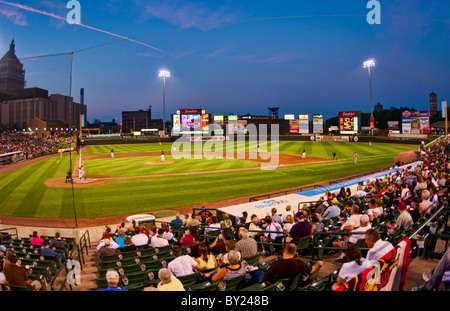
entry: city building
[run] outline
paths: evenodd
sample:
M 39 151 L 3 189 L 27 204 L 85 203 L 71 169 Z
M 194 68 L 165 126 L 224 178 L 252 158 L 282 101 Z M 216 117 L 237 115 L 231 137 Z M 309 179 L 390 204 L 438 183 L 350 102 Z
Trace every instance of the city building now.
M 19 90 L 23 90 L 25 87 L 25 72 L 23 68 L 23 64 L 20 62 L 15 53 L 15 41 L 13 40 L 10 45 L 10 49 L 0 60 L 0 92 L 13 92 Z
M 78 129 L 86 125 L 87 107 L 84 103 L 84 89 L 81 89 L 80 98 L 81 103 L 75 103 L 72 97 L 59 94 L 55 94 L 49 95 L 49 91 L 37 87 L 31 88 L 25 88 L 25 72 L 22 65 L 15 53 L 15 43 L 13 39 L 8 52 L 0 59 L 0 126 L 7 128 L 20 130 L 29 129 L 28 124 L 36 119 L 52 124 L 63 124 L 70 130 Z
M 151 117 L 151 106 L 149 106 L 148 110 L 128 111 L 122 111 L 122 131 L 125 133 L 137 131 L 141 131 L 143 129 L 149 129 Z

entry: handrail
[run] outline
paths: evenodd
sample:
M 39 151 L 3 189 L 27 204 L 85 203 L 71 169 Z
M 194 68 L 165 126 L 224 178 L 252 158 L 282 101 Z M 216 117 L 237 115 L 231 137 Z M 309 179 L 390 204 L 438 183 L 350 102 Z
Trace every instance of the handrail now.
M 14 228 L 9 228 L 1 229 L 0 232 L 1 233 L 5 232 L 8 233 L 11 237 L 14 236 L 17 238 L 18 238 L 18 233 L 17 228 L 13 227 Z M 12 230 L 16 233 L 12 234 L 9 234 L 8 230 Z

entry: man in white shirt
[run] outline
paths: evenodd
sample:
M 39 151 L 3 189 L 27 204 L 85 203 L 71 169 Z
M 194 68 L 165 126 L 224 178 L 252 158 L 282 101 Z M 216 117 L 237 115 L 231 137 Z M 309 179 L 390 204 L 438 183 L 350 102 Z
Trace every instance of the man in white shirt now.
M 168 246 L 169 244 L 167 239 L 165 238 L 164 237 L 165 230 L 161 228 L 159 228 L 156 236 L 155 234 L 151 239 L 150 246 L 154 248 L 158 248 Z
M 366 196 L 367 194 L 367 192 L 363 190 L 363 186 L 358 186 L 358 189 L 355 195 L 355 197 L 359 198 L 362 197 Z
M 370 261 L 376 261 L 383 257 L 387 253 L 393 249 L 393 245 L 389 241 L 385 241 L 381 240 L 379 232 L 376 228 L 371 228 L 365 232 L 365 241 L 368 248 L 370 248 L 366 255 L 366 259 Z
M 138 226 L 135 230 L 135 236 L 134 234 L 131 238 L 132 242 L 133 245 L 138 246 L 142 246 L 148 244 L 148 236 L 145 234 L 140 232 L 140 228 Z
M 183 255 L 180 247 L 176 245 L 173 248 L 172 252 L 175 259 L 169 262 L 167 267 L 174 276 L 179 277 L 191 274 L 195 272 L 194 269 L 199 270 L 201 267 L 194 258 L 188 255 Z
M 352 206 L 351 215 L 341 226 L 341 231 L 342 231 L 346 230 L 351 231 L 359 227 L 360 225 L 360 220 L 359 207 L 356 203 Z

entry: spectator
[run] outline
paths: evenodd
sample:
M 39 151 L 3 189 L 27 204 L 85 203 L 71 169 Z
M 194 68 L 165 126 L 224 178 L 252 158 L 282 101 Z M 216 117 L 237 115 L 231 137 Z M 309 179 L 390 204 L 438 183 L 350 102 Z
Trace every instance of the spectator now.
M 234 250 L 230 250 L 229 254 L 228 252 L 228 257 L 229 265 L 223 267 L 213 275 L 212 275 L 211 279 L 214 283 L 215 282 L 222 280 L 226 280 L 234 278 L 244 274 L 246 270 L 242 262 L 240 262 L 241 258 L 241 255 L 238 251 Z
M 198 252 L 200 256 L 195 259 L 199 266 L 199 270 L 209 270 L 217 267 L 218 265 L 217 261 L 214 255 L 211 254 L 208 246 L 204 243 L 200 243 L 198 246 Z
M 294 225 L 294 218 L 291 214 L 287 215 L 285 220 L 284 223 L 283 227 L 283 231 L 285 235 L 288 235 L 290 231 Z M 291 237 L 287 237 L 286 241 L 290 241 L 292 239 Z
M 69 245 L 66 241 L 62 239 L 60 232 L 56 232 L 55 235 L 55 239 L 53 239 L 50 243 L 50 247 L 63 247 L 67 249 L 69 249 Z
M 167 267 L 172 274 L 177 277 L 186 276 L 184 275 L 189 275 L 195 272 L 193 269 L 200 270 L 200 266 L 195 259 L 188 255 L 182 255 L 181 249 L 178 245 L 174 245 L 172 251 L 174 258 L 173 260 L 169 262 Z
M 119 230 L 117 234 L 118 235 L 115 240 L 115 241 L 118 245 L 118 248 L 122 249 L 123 248 L 127 245 L 124 242 L 125 238 L 126 238 L 125 234 L 123 230 Z
M 386 227 L 388 228 L 388 233 L 391 234 L 400 230 L 406 230 L 411 226 L 413 225 L 413 220 L 411 216 L 407 210 L 406 211 L 406 206 L 405 202 L 400 202 L 398 206 L 398 210 L 400 214 L 397 218 L 396 222 L 394 224 L 392 223 L 386 223 Z
M 168 224 L 163 224 L 162 227 L 164 230 L 164 235 L 163 233 L 164 238 L 169 242 L 169 244 L 176 242 L 174 240 L 174 236 L 172 232 L 171 233 L 170 225 Z
M 264 235 L 265 237 L 265 243 L 272 243 L 276 244 L 275 248 L 280 248 L 281 244 L 282 244 L 284 235 L 283 236 L 283 231 L 281 226 L 278 222 L 274 222 L 270 216 L 266 216 L 265 220 L 267 225 L 266 227 L 266 231 Z M 267 253 L 265 249 L 263 251 L 263 256 Z
M 112 248 L 110 243 L 110 239 L 104 239 L 104 247 L 103 247 L 99 250 L 98 251 L 98 257 L 107 256 L 113 255 L 118 253 L 118 249 L 114 248 Z
M 195 214 L 192 214 L 191 218 L 188 218 L 187 223 L 186 221 L 185 226 L 189 228 L 190 227 L 198 227 L 202 224 L 201 223 L 198 219 L 195 218 Z
M 217 259 L 218 264 L 220 267 L 225 266 L 229 264 L 228 255 L 231 250 L 235 250 L 236 242 L 233 240 L 227 240 L 225 243 L 225 248 L 221 253 L 217 255 L 216 259 Z
M 424 215 L 430 214 L 432 210 L 432 209 L 436 207 L 430 200 L 430 191 L 428 190 L 423 190 L 421 194 L 422 200 L 421 204 L 420 202 L 420 207 L 423 214 Z
M 339 216 L 341 212 L 340 208 L 337 206 L 335 202 L 334 201 L 333 205 L 329 206 L 322 215 L 324 221 L 325 220 L 326 220 Z
M 286 219 L 288 215 L 292 216 L 293 219 L 295 215 L 295 213 L 290 209 L 292 209 L 291 205 L 287 205 L 285 208 L 285 212 L 283 214 L 282 218 L 283 222 L 286 222 Z
M 420 207 L 420 200 L 418 197 L 414 197 L 411 201 L 411 207 L 409 211 L 410 214 L 414 223 L 416 223 L 422 216 L 422 211 Z
M 163 228 L 159 228 L 156 235 L 152 236 L 150 242 L 150 246 L 154 248 L 158 248 L 168 246 L 169 244 L 168 240 L 165 238 L 164 237 L 165 230 Z
M 183 219 L 182 221 L 179 214 L 177 214 L 175 219 L 173 219 L 170 223 L 171 228 L 178 227 L 182 226 L 183 224 Z
M 274 222 L 276 222 L 280 224 L 284 221 L 283 220 L 281 216 L 277 214 L 277 210 L 276 208 L 272 208 L 271 211 L 271 215 L 273 223 Z
M 130 236 L 128 236 L 124 239 L 124 243 L 126 246 L 120 249 L 120 252 L 132 252 L 137 250 L 137 248 L 134 244 L 133 246 L 132 240 Z
M 288 243 L 284 249 L 282 258 L 277 260 L 271 264 L 265 273 L 263 278 L 263 282 L 274 283 L 278 280 L 295 276 L 299 274 L 308 275 L 314 272 L 323 265 L 323 262 L 321 261 L 316 262 L 313 266 L 309 266 L 299 258 L 296 258 L 297 252 L 297 246 L 293 243 Z
M 105 276 L 106 280 L 108 285 L 107 288 L 101 288 L 97 290 L 99 291 L 129 291 L 125 288 L 122 288 L 118 287 L 118 286 L 120 279 L 118 272 L 116 270 L 110 269 L 112 270 L 108 270 Z
M 189 227 L 188 231 L 186 234 L 185 233 L 181 239 L 182 247 L 192 246 L 195 245 L 195 236 L 197 236 L 197 231 L 196 227 Z
M 333 284 L 332 289 L 334 290 L 340 286 L 344 284 L 360 273 L 368 267 L 365 262 L 366 260 L 362 257 L 362 253 L 360 249 L 357 245 L 352 244 L 348 244 L 347 248 L 345 252 L 345 262 L 340 269 L 338 275 L 336 282 Z
M 110 248 L 117 249 L 119 249 L 119 246 L 115 241 L 108 238 L 109 239 L 104 239 L 100 240 L 100 241 L 96 248 L 98 252 L 101 248 L 104 248 L 105 246 L 105 241 L 108 240 L 110 245 Z
M 25 268 L 18 265 L 17 260 L 17 256 L 13 253 L 11 251 L 7 251 L 3 268 L 3 272 L 7 283 L 11 285 L 17 286 L 32 287 L 37 291 L 38 291 L 42 288 L 42 284 L 38 281 L 29 279 L 28 273 Z
M 30 244 L 37 246 L 42 246 L 44 244 L 44 240 L 39 236 L 37 231 L 33 231 L 32 236 L 30 239 Z
M 171 273 L 168 268 L 163 268 L 158 271 L 158 276 L 159 280 L 161 280 L 157 285 L 157 290 L 160 291 L 185 291 L 185 289 L 181 281 L 180 281 L 173 275 Z
M 393 246 L 389 241 L 385 241 L 381 240 L 379 231 L 375 228 L 371 228 L 365 232 L 365 243 L 369 249 L 366 256 L 366 259 L 373 262 L 378 260 L 384 256 L 387 253 L 392 250 Z
M 137 246 L 135 247 L 144 246 L 148 246 L 149 238 L 146 234 L 141 232 L 141 229 L 138 225 L 135 229 L 135 233 L 131 238 L 133 245 Z
M 46 257 L 59 257 L 62 263 L 66 263 L 67 261 L 67 260 L 63 254 L 56 251 L 50 248 L 50 242 L 47 240 L 45 240 L 43 245 L 40 250 L 41 254 Z
M 296 222 L 292 227 L 288 235 L 292 238 L 291 242 L 296 244 L 300 238 L 308 236 L 311 234 L 311 225 L 307 219 L 306 218 L 303 212 L 298 212 L 296 215 Z
M 232 221 L 229 219 L 229 215 L 230 214 L 226 213 L 222 215 L 222 221 L 221 219 L 220 224 L 222 229 L 227 229 L 232 227 L 233 225 Z
M 211 232 L 211 231 L 215 231 L 220 229 L 221 227 L 220 223 L 219 223 L 217 215 L 212 217 L 212 222 L 205 230 L 205 235 Z
M 245 228 L 240 228 L 239 233 L 240 238 L 238 242 L 236 243 L 235 248 L 236 251 L 239 251 L 242 256 L 242 258 L 247 258 L 256 255 L 258 252 L 258 247 L 257 243 L 254 239 L 250 238 L 248 234 L 248 230 Z
M 317 213 L 315 213 L 312 215 L 311 222 L 311 234 L 315 233 L 316 232 L 321 232 L 323 231 L 322 224 L 319 217 Z

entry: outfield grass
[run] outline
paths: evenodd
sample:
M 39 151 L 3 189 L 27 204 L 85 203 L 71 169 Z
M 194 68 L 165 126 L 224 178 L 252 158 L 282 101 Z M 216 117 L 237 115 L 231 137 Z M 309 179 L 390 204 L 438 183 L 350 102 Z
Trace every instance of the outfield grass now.
M 342 161 L 291 166 L 272 170 L 261 170 L 257 169 L 215 173 L 115 180 L 106 185 L 89 188 L 76 188 L 74 192 L 75 206 L 78 218 L 90 218 L 146 212 L 154 210 L 161 210 L 258 194 L 305 185 L 338 178 L 392 165 L 395 155 L 404 151 L 417 150 L 417 146 L 385 144 L 349 143 L 314 142 L 280 142 L 279 149 L 281 153 L 300 154 L 304 148 L 309 156 L 332 159 L 332 152 L 336 152 Z M 74 218 L 74 211 L 72 193 L 72 188 L 51 188 L 44 185 L 45 179 L 59 177 L 62 181 L 69 167 L 69 157 L 66 153 L 62 158 L 56 157 L 4 174 L 0 176 L 0 215 L 24 217 L 49 218 Z M 239 168 L 248 168 L 256 165 L 255 161 L 237 160 L 177 160 L 175 164 L 165 165 L 143 165 L 143 161 L 152 161 L 151 157 L 140 157 L 124 158 L 118 157 L 85 161 L 87 175 L 94 174 L 113 176 L 134 176 Z M 171 144 L 138 144 L 138 145 L 92 146 L 82 155 L 109 154 L 112 148 L 117 153 L 158 151 L 162 149 L 170 150 Z M 359 156 L 357 166 L 353 162 L 353 154 L 356 150 Z M 170 156 L 166 156 L 167 161 L 171 160 Z M 248 151 L 248 143 L 244 147 Z M 157 161 L 159 157 L 153 159 Z

